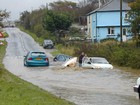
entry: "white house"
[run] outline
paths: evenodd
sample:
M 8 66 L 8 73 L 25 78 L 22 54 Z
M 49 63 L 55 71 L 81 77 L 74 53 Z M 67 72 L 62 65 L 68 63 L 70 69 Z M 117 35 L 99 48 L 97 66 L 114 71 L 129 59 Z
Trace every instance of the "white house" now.
M 116 39 L 120 41 L 121 37 L 120 39 L 120 0 L 112 0 L 110 1 L 101 7 L 87 14 L 87 34 L 92 37 L 93 42 L 99 42 L 103 39 L 109 38 L 113 38 Z M 129 8 L 128 3 L 122 2 L 122 40 L 125 41 L 128 39 L 132 38 L 130 31 L 130 23 L 129 23 L 125 20 L 128 19 L 128 11 L 130 10 L 130 6 Z

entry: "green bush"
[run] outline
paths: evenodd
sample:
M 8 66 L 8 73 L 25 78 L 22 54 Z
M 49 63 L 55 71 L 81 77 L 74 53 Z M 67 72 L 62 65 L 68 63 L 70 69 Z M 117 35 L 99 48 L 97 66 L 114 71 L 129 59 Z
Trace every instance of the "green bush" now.
M 121 66 L 126 66 L 126 65 L 128 61 L 128 56 L 129 56 L 126 50 L 124 49 L 118 48 L 117 50 L 113 52 L 111 59 L 111 61 L 112 61 L 118 65 Z
M 103 43 L 101 44 L 81 44 L 75 48 L 75 53 L 74 53 L 77 57 L 81 52 L 85 52 L 88 56 L 96 56 L 105 57 L 110 63 L 120 66 L 129 67 L 137 69 L 140 69 L 140 48 L 135 46 L 131 43 L 115 44 L 110 43 L 109 45 L 109 43 L 105 44 L 107 43 Z
M 4 36 L 4 38 L 7 38 L 9 35 L 5 32 L 3 32 Z
M 133 49 L 132 53 L 130 54 L 132 55 L 128 54 L 130 55 L 129 62 L 130 65 L 128 66 L 132 66 L 131 67 L 136 69 L 140 69 L 140 52 L 139 54 L 140 49 Z
M 116 42 L 117 40 L 113 38 L 106 38 L 104 40 L 103 38 L 100 42 L 102 43 L 103 42 L 113 41 Z

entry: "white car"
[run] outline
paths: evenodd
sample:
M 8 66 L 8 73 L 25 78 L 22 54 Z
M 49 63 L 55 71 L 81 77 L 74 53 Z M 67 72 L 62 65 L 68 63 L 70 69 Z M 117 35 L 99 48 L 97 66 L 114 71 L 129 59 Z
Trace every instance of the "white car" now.
M 133 86 L 134 92 L 137 92 L 138 94 L 138 90 L 140 83 L 140 76 L 137 80 L 137 82 L 135 86 Z
M 90 68 L 95 69 L 96 68 L 101 69 L 105 69 L 105 68 L 109 69 L 113 69 L 113 66 L 110 64 L 109 63 L 105 58 L 101 57 L 85 57 L 84 59 L 83 57 L 82 67 L 86 68 Z

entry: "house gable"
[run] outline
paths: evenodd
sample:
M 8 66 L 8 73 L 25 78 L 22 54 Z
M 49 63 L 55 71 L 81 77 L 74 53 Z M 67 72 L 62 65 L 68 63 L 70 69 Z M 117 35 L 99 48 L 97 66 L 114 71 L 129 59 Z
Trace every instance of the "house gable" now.
M 110 2 L 98 10 L 96 11 L 120 11 L 120 0 L 111 0 Z M 128 3 L 122 2 L 122 10 L 130 10 L 130 6 L 129 8 Z
M 114 11 L 120 11 L 120 0 L 109 0 L 111 1 L 107 3 L 101 7 L 96 9 L 93 11 L 87 14 L 88 15 L 90 15 L 96 12 L 104 12 L 102 11 L 107 12 L 112 12 L 110 11 L 114 12 L 112 11 L 116 12 Z M 126 11 L 130 10 L 130 6 L 129 8 L 128 3 L 122 2 L 122 11 Z

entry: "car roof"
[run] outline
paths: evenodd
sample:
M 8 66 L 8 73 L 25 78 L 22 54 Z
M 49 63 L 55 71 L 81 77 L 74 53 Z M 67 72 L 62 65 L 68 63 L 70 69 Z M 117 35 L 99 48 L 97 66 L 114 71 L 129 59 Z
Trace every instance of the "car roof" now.
M 97 59 L 105 59 L 107 58 L 101 57 L 90 57 L 88 58 Z
M 46 39 L 43 41 L 53 41 L 50 39 Z
M 106 60 L 108 62 L 106 58 L 102 57 L 88 57 L 90 59 L 94 59 L 92 60 L 96 59 L 101 60 Z
M 63 54 L 59 54 L 56 56 L 60 55 L 67 56 L 71 56 L 69 55 Z
M 29 53 L 36 53 L 34 52 L 38 53 L 36 52 L 41 53 L 39 52 L 44 53 L 46 52 L 43 51 L 29 51 Z
M 108 62 L 106 58 L 102 57 L 90 57 L 90 59 L 91 59 L 95 60 L 93 59 L 100 60 L 104 60 Z

